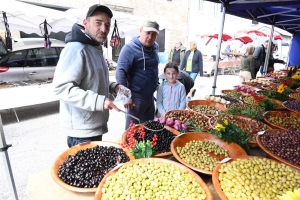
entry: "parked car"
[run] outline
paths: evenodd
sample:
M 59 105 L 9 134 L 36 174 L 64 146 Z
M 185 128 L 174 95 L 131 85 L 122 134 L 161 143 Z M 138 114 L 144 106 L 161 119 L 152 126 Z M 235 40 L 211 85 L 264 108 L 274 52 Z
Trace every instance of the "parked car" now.
M 47 79 L 52 79 L 54 74 L 55 69 L 61 52 L 65 45 L 65 43 L 61 41 L 55 39 L 51 39 L 51 48 L 47 50 L 44 46 L 44 38 L 22 38 L 18 39 L 14 39 L 13 46 L 13 51 L 9 52 L 0 59 L 0 84 L 5 82 L 22 81 L 28 80 Z

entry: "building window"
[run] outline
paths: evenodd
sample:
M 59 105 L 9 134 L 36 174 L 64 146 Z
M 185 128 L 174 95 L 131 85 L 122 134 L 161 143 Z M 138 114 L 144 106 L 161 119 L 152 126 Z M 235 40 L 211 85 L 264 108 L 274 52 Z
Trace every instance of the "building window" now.
M 198 6 L 199 11 L 203 11 L 203 1 L 205 0 L 199 0 L 199 8 Z

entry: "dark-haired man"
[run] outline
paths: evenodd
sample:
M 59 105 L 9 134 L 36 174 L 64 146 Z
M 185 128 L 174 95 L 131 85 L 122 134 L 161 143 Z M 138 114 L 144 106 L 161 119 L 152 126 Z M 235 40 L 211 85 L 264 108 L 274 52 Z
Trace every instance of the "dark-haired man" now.
M 111 10 L 107 7 L 102 5 L 97 4 L 90 7 L 83 22 L 83 26 L 76 24 L 73 25 L 72 30 L 66 37 L 66 45 L 61 54 L 56 69 L 53 82 L 54 88 L 54 93 L 60 101 L 60 117 L 62 132 L 68 136 L 67 142 L 69 147 L 76 145 L 83 142 L 102 140 L 102 135 L 108 131 L 107 124 L 109 116 L 109 109 L 119 110 L 108 98 L 110 93 L 117 93 L 120 88 L 124 89 L 130 94 L 130 90 L 121 85 L 109 81 L 108 67 L 103 56 L 102 44 L 105 42 L 110 29 L 112 14 Z

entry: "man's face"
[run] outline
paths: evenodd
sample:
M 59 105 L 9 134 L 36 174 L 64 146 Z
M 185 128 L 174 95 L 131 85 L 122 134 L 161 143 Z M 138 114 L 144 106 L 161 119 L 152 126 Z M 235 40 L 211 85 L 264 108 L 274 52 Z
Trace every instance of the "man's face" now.
M 268 43 L 266 42 L 265 41 L 264 46 L 267 50 L 268 46 Z
M 104 44 L 103 43 L 107 38 L 107 36 L 110 30 L 111 20 L 111 18 L 105 13 L 98 11 L 96 11 L 92 16 L 87 18 L 88 19 L 84 19 L 83 24 L 84 24 L 85 32 L 88 35 L 95 41 L 100 44 Z
M 140 41 L 144 46 L 149 47 L 153 45 L 156 39 L 158 34 L 156 32 L 152 31 L 144 31 L 142 27 L 140 30 L 140 37 L 139 39 Z
M 180 41 L 176 41 L 175 43 L 175 47 L 178 48 L 181 46 L 181 42 Z

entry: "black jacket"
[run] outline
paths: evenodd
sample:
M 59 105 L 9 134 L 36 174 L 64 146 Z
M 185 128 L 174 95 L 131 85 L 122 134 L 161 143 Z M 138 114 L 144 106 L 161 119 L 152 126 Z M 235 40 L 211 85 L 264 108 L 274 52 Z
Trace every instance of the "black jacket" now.
M 203 64 L 202 53 L 198 50 L 196 49 L 194 52 L 193 58 L 192 61 L 192 72 L 195 73 L 200 73 L 200 76 L 203 76 Z M 187 60 L 191 52 L 191 50 L 188 50 L 186 53 L 182 62 L 181 68 L 182 70 L 186 70 L 186 68 Z

